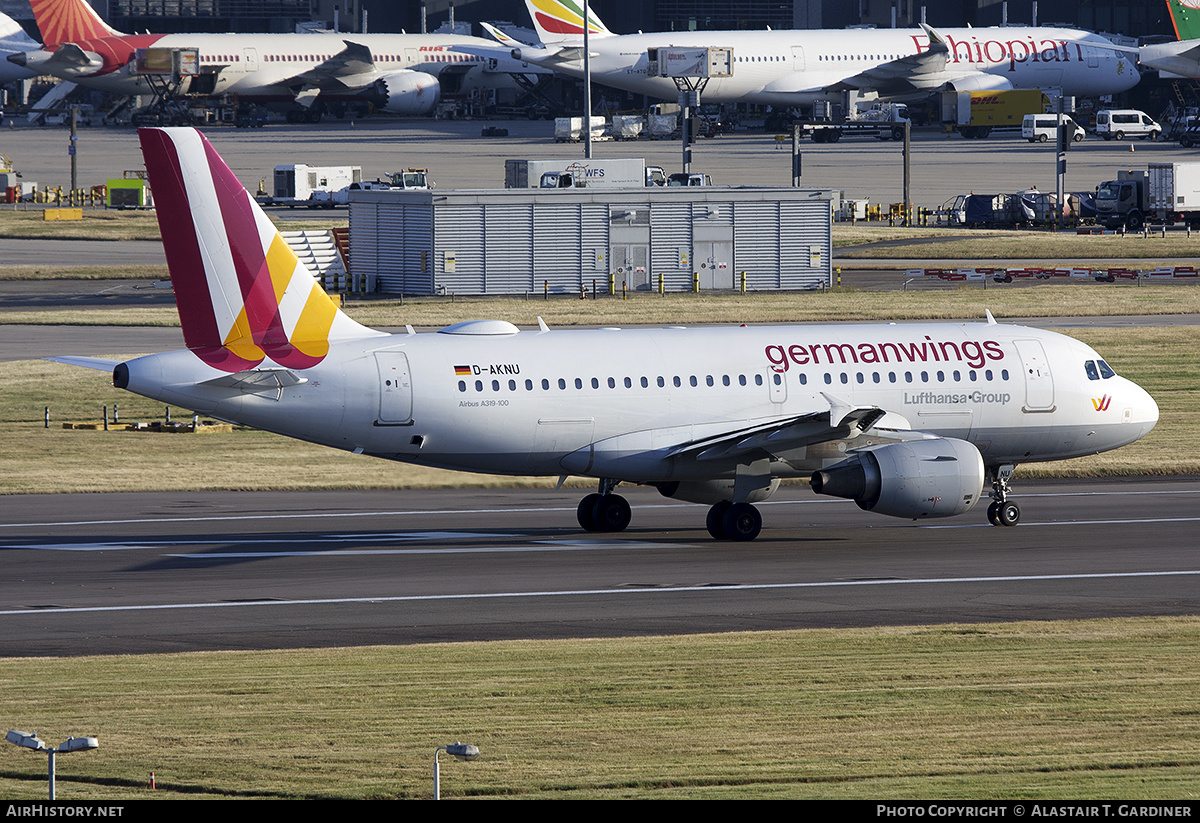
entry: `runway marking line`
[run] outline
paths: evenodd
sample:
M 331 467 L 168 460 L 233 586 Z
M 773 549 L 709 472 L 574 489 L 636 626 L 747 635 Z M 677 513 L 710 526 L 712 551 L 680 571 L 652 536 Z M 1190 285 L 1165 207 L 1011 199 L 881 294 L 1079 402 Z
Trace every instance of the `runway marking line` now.
M 514 599 L 544 597 L 575 597 L 579 596 L 687 593 L 711 593 L 715 591 L 745 591 L 934 584 L 993 583 L 1071 580 L 1106 580 L 1155 577 L 1200 576 L 1200 570 L 1178 570 L 1177 571 L 978 577 L 896 579 L 794 583 L 708 585 L 655 588 L 623 588 L 520 592 L 367 597 L 169 604 L 44 608 L 34 608 L 0 611 L 0 616 L 153 611 L 188 609 L 364 604 L 473 600 Z

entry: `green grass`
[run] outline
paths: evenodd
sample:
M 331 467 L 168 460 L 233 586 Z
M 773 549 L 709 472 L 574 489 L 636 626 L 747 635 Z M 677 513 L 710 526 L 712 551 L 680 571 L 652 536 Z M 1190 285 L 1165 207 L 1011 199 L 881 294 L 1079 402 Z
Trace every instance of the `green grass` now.
M 479 746 L 481 759 L 465 764 L 443 756 L 442 789 L 445 797 L 556 798 L 920 798 L 1195 799 L 1200 793 L 1200 757 L 1197 753 L 1200 619 L 1192 617 L 781 632 L 542 642 L 527 641 L 292 651 L 0 660 L 8 727 L 35 730 L 55 744 L 70 734 L 98 736 L 101 749 L 58 759 L 58 799 L 110 801 L 141 798 L 429 798 L 434 747 L 459 740 Z M 44 799 L 46 758 L 5 745 L 0 748 L 0 798 Z M 146 788 L 152 771 L 160 788 Z

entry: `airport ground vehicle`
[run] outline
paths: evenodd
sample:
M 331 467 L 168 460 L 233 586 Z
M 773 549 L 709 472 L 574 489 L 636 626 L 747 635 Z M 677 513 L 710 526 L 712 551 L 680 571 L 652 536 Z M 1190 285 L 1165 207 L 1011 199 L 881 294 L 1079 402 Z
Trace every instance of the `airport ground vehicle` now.
M 1096 134 L 1107 140 L 1123 140 L 1130 136 L 1142 139 L 1157 140 L 1162 133 L 1162 127 L 1145 113 L 1137 110 L 1116 110 L 1102 109 L 1096 113 Z
M 619 158 L 615 159 L 595 159 L 584 161 L 559 159 L 545 160 L 509 159 L 505 161 L 505 188 L 574 188 L 586 186 L 592 188 L 630 188 L 665 185 L 665 176 L 662 168 L 657 166 L 647 166 L 643 158 Z
M 1028 90 L 1002 91 L 946 91 L 941 94 L 941 120 L 943 124 L 956 130 L 965 138 L 987 138 L 995 129 L 1014 129 L 1022 127 L 1025 115 L 1045 113 L 1048 98 L 1039 90 Z
M 1165 224 L 1185 223 L 1191 226 L 1200 226 L 1200 162 L 1182 163 L 1151 163 L 1146 170 L 1120 170 L 1116 180 L 1103 182 L 1098 188 L 1096 195 L 1097 221 L 1111 228 L 1122 226 L 1135 231 L 1151 220 Z
M 349 190 L 420 190 L 432 188 L 433 184 L 428 178 L 428 169 L 410 168 L 404 171 L 387 173 L 387 180 L 381 179 L 352 183 Z
M 1029 114 L 1024 116 L 1022 124 L 1022 137 L 1030 142 L 1045 142 L 1056 139 L 1058 128 L 1058 116 L 1054 114 Z M 1085 137 L 1086 131 L 1069 116 L 1063 115 L 1062 121 L 1071 136 L 1072 142 L 1081 142 Z
M 331 208 L 337 205 L 345 205 L 348 201 L 348 192 L 352 184 L 362 182 L 362 171 L 360 166 L 310 166 L 305 164 L 277 165 L 274 170 L 274 195 L 264 202 L 269 205 L 301 206 Z

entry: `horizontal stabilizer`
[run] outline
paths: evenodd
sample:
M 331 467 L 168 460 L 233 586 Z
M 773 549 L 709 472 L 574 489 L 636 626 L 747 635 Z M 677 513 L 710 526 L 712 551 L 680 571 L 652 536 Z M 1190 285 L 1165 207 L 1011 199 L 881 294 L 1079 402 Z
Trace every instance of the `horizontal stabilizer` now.
M 77 356 L 55 356 L 44 359 L 51 361 L 73 366 L 87 368 L 95 370 L 111 372 L 121 361 L 93 357 Z

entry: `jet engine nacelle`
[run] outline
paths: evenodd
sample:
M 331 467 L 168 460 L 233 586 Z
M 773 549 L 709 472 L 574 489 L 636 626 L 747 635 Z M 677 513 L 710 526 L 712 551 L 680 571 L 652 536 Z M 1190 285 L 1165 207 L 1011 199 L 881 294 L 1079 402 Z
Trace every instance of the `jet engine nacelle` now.
M 962 76 L 947 83 L 948 88 L 958 92 L 981 91 L 1006 91 L 1014 89 L 1011 82 L 1003 77 L 986 73 L 981 72 Z
M 671 482 L 655 484 L 660 493 L 664 496 L 689 502 L 711 505 L 721 501 L 732 501 L 734 496 L 734 479 L 722 479 L 720 480 Z M 768 499 L 779 487 L 779 478 L 772 478 L 769 486 L 754 490 L 750 493 L 746 502 L 754 503 Z
M 431 114 L 439 101 L 441 88 L 437 78 L 427 73 L 408 70 L 404 70 L 382 76 L 375 84 L 375 89 L 382 99 L 380 106 L 383 110 L 397 115 L 414 116 Z
M 854 500 L 862 510 L 903 518 L 944 517 L 962 514 L 971 509 L 980 498 L 984 481 L 984 467 L 980 452 L 969 442 L 951 438 L 934 439 L 890 444 L 858 453 L 852 458 L 828 469 L 814 473 L 811 479 L 812 489 L 818 493 Z

